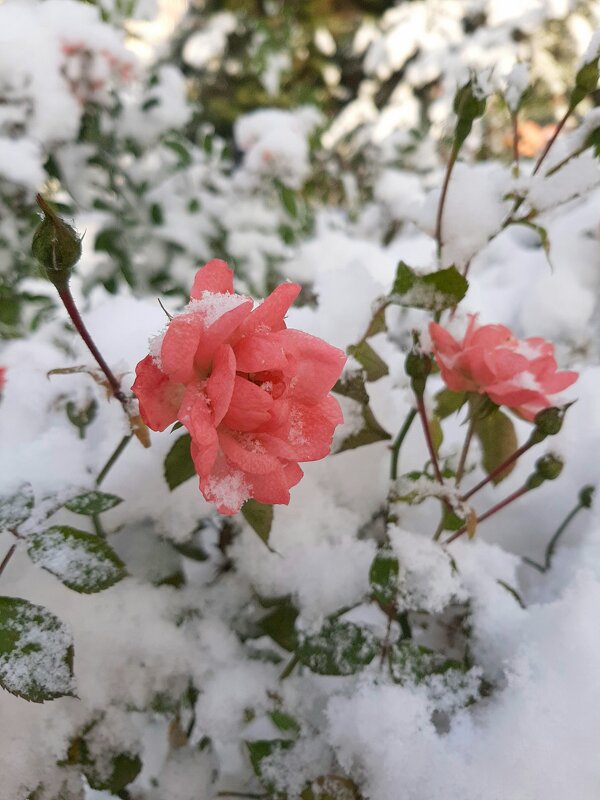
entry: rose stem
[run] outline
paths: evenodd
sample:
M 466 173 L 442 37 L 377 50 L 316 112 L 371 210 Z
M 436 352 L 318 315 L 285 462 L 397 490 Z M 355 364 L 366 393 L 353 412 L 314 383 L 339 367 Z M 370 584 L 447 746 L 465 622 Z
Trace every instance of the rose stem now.
M 479 524 L 507 506 L 531 490 L 531 488 L 525 485 L 504 499 L 477 518 L 477 523 Z M 464 534 L 467 530 L 467 526 L 464 526 L 445 541 L 444 544 L 449 544 Z

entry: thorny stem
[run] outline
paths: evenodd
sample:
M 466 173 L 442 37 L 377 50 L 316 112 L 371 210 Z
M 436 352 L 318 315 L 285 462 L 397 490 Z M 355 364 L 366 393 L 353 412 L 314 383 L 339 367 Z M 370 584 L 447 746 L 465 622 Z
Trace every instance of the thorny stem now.
M 133 434 L 126 434 L 121 440 L 98 475 L 95 482 L 96 486 L 100 486 L 110 470 L 122 453 L 133 436 Z
M 465 502 L 491 481 L 492 481 L 532 447 L 536 443 L 530 440 L 514 451 L 504 462 L 503 462 L 493 470 L 475 486 L 459 498 L 461 502 Z
M 437 254 L 439 260 L 441 258 L 442 244 L 442 225 L 444 208 L 450 179 L 458 155 L 458 151 L 455 147 L 452 152 L 448 162 L 439 200 L 437 211 L 436 221 L 435 236 L 437 244 Z
M 3 572 L 10 561 L 16 549 L 17 544 L 13 543 L 7 552 L 0 564 L 0 576 Z
M 109 384 L 116 399 L 120 402 L 129 417 L 129 403 L 127 398 L 123 392 L 120 384 L 96 346 L 83 321 L 72 296 L 69 286 L 67 285 L 58 289 L 58 293 L 78 333 L 83 340 L 106 377 Z
M 574 109 L 570 106 L 567 110 L 562 118 L 557 125 L 551 137 L 548 141 L 535 166 L 532 174 L 536 175 L 554 143 Z
M 393 481 L 397 479 L 398 471 L 398 465 L 400 450 L 404 441 L 417 414 L 417 408 L 412 408 L 409 412 L 398 434 L 391 447 L 391 453 L 390 478 Z
M 506 507 L 513 502 L 518 499 L 531 490 L 527 485 L 525 485 L 511 494 L 477 518 L 477 523 L 479 524 Z M 444 543 L 446 546 L 467 532 L 467 526 L 464 526 L 447 539 Z

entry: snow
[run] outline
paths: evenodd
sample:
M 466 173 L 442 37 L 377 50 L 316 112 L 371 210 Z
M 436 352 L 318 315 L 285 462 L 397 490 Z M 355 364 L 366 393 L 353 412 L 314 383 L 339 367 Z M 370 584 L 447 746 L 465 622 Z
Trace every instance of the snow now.
M 598 11 L 563 0 L 415 0 L 358 22 L 351 47 L 359 79 L 351 92 L 337 63 L 346 45 L 323 26 L 310 33 L 341 111 L 324 115 L 315 106 L 257 109 L 234 119 L 234 158 L 194 100 L 194 70 L 245 69 L 228 59 L 242 15 L 194 6 L 197 25 L 184 15 L 176 46 L 172 22 L 185 12 L 179 3 L 139 3 L 134 20 L 126 20 L 117 1 L 92 5 L 71 0 L 6 0 L 0 4 L 0 260 L 3 292 L 21 292 L 21 319 L 5 323 L 5 295 L 0 296 L 0 366 L 6 370 L 0 405 L 0 498 L 32 485 L 0 515 L 20 520 L 17 534 L 46 542 L 34 557 L 6 523 L 0 530 L 0 562 L 15 542 L 17 549 L 0 576 L 1 597 L 24 599 L 50 614 L 20 637 L 29 653 L 7 653 L 2 633 L 14 634 L 14 625 L 0 625 L 0 680 L 25 693 L 33 680 L 67 696 L 38 705 L 0 690 L 0 800 L 108 795 L 85 788 L 80 763 L 63 766 L 83 730 L 95 773 L 108 777 L 115 754 L 140 754 L 144 769 L 126 791 L 142 800 L 186 800 L 266 791 L 249 763 L 247 742 L 284 738 L 293 744 L 265 760 L 263 777 L 292 799 L 312 786 L 377 800 L 480 800 L 509 797 L 518 800 L 597 800 L 600 777 L 597 755 L 600 652 L 600 511 L 583 509 L 563 533 L 548 572 L 535 571 L 523 558 L 542 562 L 547 544 L 585 486 L 599 483 L 599 172 L 591 151 L 547 175 L 598 127 L 598 109 L 582 110 L 534 177 L 528 157 L 513 177 L 507 108 L 490 102 L 490 116 L 470 134 L 451 177 L 443 218 L 441 260 L 432 234 L 447 157 L 452 98 L 468 67 L 484 74 L 515 112 L 528 81 L 538 82 L 559 115 L 577 64 L 596 55 Z M 128 429 L 121 407 L 84 372 L 47 376 L 54 367 L 94 366 L 50 288 L 26 264 L 34 193 L 41 189 L 68 209 L 84 237 L 84 255 L 72 279 L 73 296 L 97 345 L 128 392 L 137 362 L 150 352 L 158 360 L 166 321 L 157 296 L 171 314 L 201 314 L 206 325 L 288 278 L 302 284 L 301 300 L 286 314 L 286 323 L 344 349 L 361 341 L 382 298 L 389 294 L 400 259 L 424 274 L 452 264 L 468 272 L 469 291 L 451 321 L 446 311 L 441 322 L 459 336 L 469 314 L 511 327 L 516 337 L 543 336 L 554 343 L 560 367 L 581 372 L 561 433 L 524 456 L 508 479 L 468 500 L 478 515 L 521 486 L 542 451 L 560 452 L 564 473 L 481 524 L 475 537 L 445 547 L 430 539 L 438 523 L 442 490 L 458 498 L 450 476 L 442 487 L 420 473 L 429 459 L 418 418 L 402 444 L 397 485 L 389 481 L 391 438 L 309 463 L 287 506 L 276 506 L 267 547 L 240 515 L 224 522 L 191 478 L 171 493 L 164 480 L 164 460 L 177 436 L 154 432 L 148 451 L 132 439 L 99 487 L 124 501 L 94 520 L 63 505 L 94 482 Z M 415 329 L 427 350 L 427 312 L 390 306 L 382 329 L 367 341 L 388 366 L 388 374 L 364 385 L 372 413 L 395 438 L 415 401 L 403 365 Z M 128 574 L 102 593 L 78 595 L 59 579 L 102 576 L 105 562 L 60 544 L 56 526 L 77 526 L 93 537 L 98 523 Z M 295 661 L 288 637 L 330 645 L 318 632 L 334 621 L 359 626 L 367 645 L 352 657 L 338 638 L 339 675 L 322 675 Z M 239 295 L 208 293 L 186 305 L 196 267 L 213 257 L 230 261 Z M 299 53 L 279 40 L 270 43 L 258 78 L 276 102 L 280 77 L 294 70 Z M 374 599 L 370 570 L 383 546 L 399 561 L 390 608 Z M 233 472 L 208 486 L 218 503 L 236 507 L 250 491 L 243 474 Z M 456 465 L 465 434 L 464 416 L 443 420 L 442 466 Z M 340 398 L 346 421 L 336 434 L 336 445 L 363 424 L 363 412 L 355 400 Z M 466 491 L 482 478 L 481 448 L 473 445 L 461 487 Z M 535 229 L 506 224 L 511 213 L 545 227 L 550 245 L 551 268 Z M 100 142 L 79 132 L 90 101 L 98 108 Z M 67 415 L 68 404 L 95 409 L 82 437 Z M 287 639 L 275 640 L 260 626 L 277 610 Z M 432 414 L 442 377 L 428 380 L 425 405 Z M 96 249 L 97 235 L 117 231 L 114 250 Z M 398 503 L 394 492 L 421 490 L 420 504 Z M 531 425 L 513 417 L 519 443 L 528 439 Z M 282 202 L 282 187 L 296 199 L 296 216 Z M 277 728 L 275 711 L 294 720 L 286 732 Z M 74 642 L 73 680 L 63 656 Z M 80 44 L 91 54 L 90 73 L 85 72 Z

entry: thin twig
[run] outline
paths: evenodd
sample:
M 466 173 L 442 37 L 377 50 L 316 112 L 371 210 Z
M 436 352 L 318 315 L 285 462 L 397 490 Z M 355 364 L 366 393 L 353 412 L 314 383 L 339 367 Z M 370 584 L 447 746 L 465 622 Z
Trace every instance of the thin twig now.
M 9 549 L 0 564 L 0 575 L 1 575 L 10 561 L 16 549 L 17 543 L 13 543 Z
M 423 395 L 416 395 L 417 403 L 417 408 L 421 421 L 427 445 L 435 476 L 439 484 L 443 486 L 444 484 L 431 434 L 431 432 L 424 403 Z
M 100 486 L 106 477 L 108 473 L 126 447 L 129 442 L 132 438 L 134 434 L 126 434 L 121 440 L 98 475 L 95 482 L 96 486 Z
M 533 170 L 533 175 L 536 175 L 549 152 L 561 131 L 574 109 L 570 106 L 562 118 L 557 125 L 551 137 L 548 141 Z
M 459 498 L 461 502 L 465 502 L 475 494 L 482 488 L 497 477 L 533 446 L 535 443 L 530 440 L 520 447 L 510 456 L 503 462 L 493 470 L 475 486 Z
M 83 340 L 106 377 L 109 384 L 116 399 L 120 402 L 129 417 L 129 401 L 123 392 L 120 384 L 95 344 L 84 323 L 71 293 L 70 288 L 68 286 L 58 289 L 58 293 L 78 333 Z
M 528 486 L 525 485 L 508 496 L 477 518 L 477 524 L 479 524 L 506 507 L 513 502 L 531 490 Z M 467 532 L 467 526 L 464 526 L 445 541 L 444 544 L 450 544 L 465 533 Z
M 448 162 L 438 204 L 436 220 L 435 236 L 437 244 L 437 251 L 438 259 L 441 259 L 442 245 L 442 229 L 443 215 L 447 194 L 450 178 L 458 156 L 458 152 L 455 148 L 451 154 L 450 158 Z

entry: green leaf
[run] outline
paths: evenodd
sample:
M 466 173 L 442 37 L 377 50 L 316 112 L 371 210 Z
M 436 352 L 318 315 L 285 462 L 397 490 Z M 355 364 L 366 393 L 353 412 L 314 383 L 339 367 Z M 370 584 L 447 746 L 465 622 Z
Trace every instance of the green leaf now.
M 466 669 L 461 662 L 447 658 L 443 655 L 409 641 L 402 640 L 393 644 L 389 650 L 388 658 L 392 679 L 398 683 L 412 682 L 419 683 L 429 676 L 444 674 L 451 670 L 455 670 L 464 673 Z
M 80 593 L 93 593 L 101 591 L 120 581 L 127 574 L 124 565 L 105 540 L 94 534 L 87 533 L 68 526 L 53 526 L 40 533 L 33 534 L 27 538 L 29 556 L 33 562 L 54 575 L 69 588 Z
M 387 364 L 365 340 L 356 345 L 352 345 L 347 348 L 348 353 L 357 361 L 361 364 L 365 371 L 367 381 L 374 382 L 389 374 L 389 370 Z
M 164 476 L 171 491 L 182 483 L 193 477 L 196 473 L 190 452 L 191 438 L 189 434 L 185 434 L 176 441 L 165 458 L 164 465 Z
M 64 624 L 48 610 L 23 599 L 12 597 L 0 597 L 0 685 L 9 692 L 32 702 L 42 702 L 64 696 L 73 696 L 73 648 L 71 636 Z
M 362 669 L 372 661 L 378 649 L 378 642 L 371 633 L 355 624 L 338 620 L 327 621 L 318 634 L 306 637 L 301 643 L 296 651 L 299 661 L 315 673 L 322 675 L 338 675 L 345 676 L 354 674 Z
M 295 719 L 289 715 L 277 710 L 271 712 L 270 717 L 272 721 L 279 730 L 286 733 L 295 734 L 299 732 L 300 727 Z
M 460 410 L 467 400 L 467 394 L 464 392 L 455 392 L 445 388 L 437 393 L 435 397 L 436 403 L 434 413 L 439 419 L 444 419 Z
M 381 549 L 376 555 L 371 565 L 369 573 L 369 580 L 372 595 L 383 608 L 388 608 L 395 603 L 398 589 L 397 583 L 399 574 L 399 562 L 390 549 Z
M 277 644 L 284 649 L 291 652 L 296 649 L 298 641 L 295 627 L 295 623 L 298 615 L 298 611 L 294 606 L 289 598 L 285 598 L 268 614 L 258 622 L 258 626 L 262 633 L 268 636 Z
M 296 218 L 298 214 L 296 196 L 294 191 L 280 181 L 276 181 L 281 199 L 283 205 L 291 218 Z
M 405 263 L 401 261 L 398 266 L 395 280 L 390 298 L 391 302 L 401 305 L 436 312 L 456 306 L 464 297 L 468 288 L 468 282 L 458 271 L 454 266 L 428 274 L 418 274 Z
M 391 439 L 391 435 L 379 424 L 369 406 L 365 404 L 362 408 L 363 424 L 359 431 L 351 434 L 345 438 L 335 451 L 337 453 L 356 448 L 377 442 Z
M 81 494 L 68 500 L 63 506 L 69 510 L 77 514 L 91 516 L 102 513 L 116 506 L 122 502 L 122 499 L 115 495 L 94 490 Z
M 439 450 L 443 442 L 443 432 L 439 418 L 434 415 L 429 418 L 428 422 L 433 446 L 437 456 L 439 454 Z
M 273 506 L 261 503 L 253 499 L 249 499 L 243 505 L 241 509 L 241 513 L 263 542 L 268 543 L 273 520 Z
M 345 372 L 335 384 L 332 391 L 343 396 L 350 398 L 362 405 L 368 405 L 369 401 L 369 397 L 366 389 L 364 376 L 361 370 L 355 370 L 350 372 Z
M 192 163 L 192 158 L 187 148 L 179 141 L 171 139 L 163 142 L 164 146 L 172 150 L 178 158 L 179 162 L 179 166 L 183 167 L 188 166 Z
M 476 435 L 480 442 L 483 454 L 482 463 L 485 471 L 489 474 L 507 459 L 518 448 L 518 442 L 513 423 L 510 418 L 499 409 L 495 407 L 491 412 L 477 419 L 474 430 Z M 498 484 L 508 476 L 516 465 L 515 461 L 493 479 L 494 484 Z
M 292 741 L 284 739 L 275 739 L 273 740 L 264 740 L 246 741 L 245 743 L 248 749 L 250 759 L 254 773 L 258 778 L 262 778 L 262 761 L 277 753 L 288 749 L 293 745 Z
M 32 486 L 28 483 L 23 483 L 16 492 L 9 495 L 0 496 L 0 532 L 7 531 L 15 529 L 29 518 L 34 504 L 34 496 Z
M 84 764 L 82 770 L 91 788 L 97 791 L 107 791 L 115 795 L 121 793 L 139 774 L 143 765 L 139 755 L 127 753 L 121 753 L 112 757 L 108 771 L 103 763 L 101 769 L 94 764 Z
M 519 224 L 527 227 L 535 231 L 538 235 L 540 239 L 540 243 L 546 256 L 549 265 L 553 270 L 553 266 L 550 257 L 550 240 L 546 228 L 527 219 L 520 219 L 515 222 L 515 224 Z

